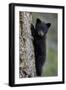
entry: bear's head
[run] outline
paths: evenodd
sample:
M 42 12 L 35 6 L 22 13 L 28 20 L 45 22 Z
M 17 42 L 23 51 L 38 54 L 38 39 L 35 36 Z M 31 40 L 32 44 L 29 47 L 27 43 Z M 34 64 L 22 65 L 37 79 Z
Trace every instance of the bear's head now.
M 42 37 L 45 36 L 46 36 L 47 33 L 49 28 L 51 25 L 50 23 L 46 23 L 41 21 L 41 20 L 37 18 L 36 23 L 36 24 L 35 28 L 38 35 Z

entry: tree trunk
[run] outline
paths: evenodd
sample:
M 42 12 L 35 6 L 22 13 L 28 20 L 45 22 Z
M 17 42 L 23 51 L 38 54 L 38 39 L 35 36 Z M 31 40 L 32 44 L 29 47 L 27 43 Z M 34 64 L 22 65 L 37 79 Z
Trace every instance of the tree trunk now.
M 27 12 L 20 12 L 19 15 L 19 21 L 20 25 L 19 28 L 20 26 L 19 35 L 19 61 L 20 59 L 19 63 L 20 61 L 19 66 L 19 76 L 20 78 L 27 77 L 34 77 L 36 75 L 35 66 L 35 61 L 34 50 L 32 40 L 31 29 L 30 28 L 32 20 L 32 16 L 31 13 Z

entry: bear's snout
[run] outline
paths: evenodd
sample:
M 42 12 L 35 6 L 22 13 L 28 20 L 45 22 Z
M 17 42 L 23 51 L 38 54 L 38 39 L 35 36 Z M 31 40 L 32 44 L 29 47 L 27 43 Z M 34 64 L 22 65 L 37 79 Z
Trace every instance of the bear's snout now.
M 44 36 L 44 34 L 42 30 L 41 29 L 38 33 L 39 36 Z

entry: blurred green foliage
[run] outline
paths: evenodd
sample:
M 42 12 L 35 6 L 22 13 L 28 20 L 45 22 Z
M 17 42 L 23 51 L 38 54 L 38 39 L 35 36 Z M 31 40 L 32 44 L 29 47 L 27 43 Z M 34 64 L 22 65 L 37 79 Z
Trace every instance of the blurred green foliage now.
M 58 66 L 57 63 L 58 65 L 57 58 L 57 54 L 53 49 L 49 49 L 48 52 L 48 58 L 47 63 L 46 63 L 44 68 L 43 71 L 42 76 L 56 76 L 57 74 L 57 70 Z

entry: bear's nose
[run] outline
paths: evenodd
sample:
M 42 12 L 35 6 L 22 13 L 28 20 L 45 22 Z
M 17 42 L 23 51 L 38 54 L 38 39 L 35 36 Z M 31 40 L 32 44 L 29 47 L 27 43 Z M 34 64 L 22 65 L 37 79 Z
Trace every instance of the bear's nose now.
M 44 36 L 44 34 L 42 30 L 38 32 L 39 37 L 40 36 Z

